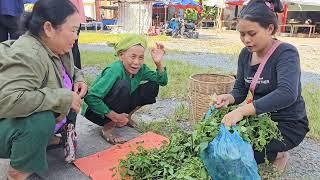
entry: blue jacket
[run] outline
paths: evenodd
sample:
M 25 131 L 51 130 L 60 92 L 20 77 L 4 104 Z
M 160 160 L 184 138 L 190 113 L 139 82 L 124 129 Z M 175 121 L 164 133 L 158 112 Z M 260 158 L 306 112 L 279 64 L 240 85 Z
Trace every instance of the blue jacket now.
M 1 0 L 0 3 L 0 14 L 2 15 L 19 16 L 22 14 L 24 9 L 23 0 Z
M 176 20 L 171 20 L 169 23 L 169 28 L 174 29 L 172 30 L 177 30 L 178 28 L 178 24 Z

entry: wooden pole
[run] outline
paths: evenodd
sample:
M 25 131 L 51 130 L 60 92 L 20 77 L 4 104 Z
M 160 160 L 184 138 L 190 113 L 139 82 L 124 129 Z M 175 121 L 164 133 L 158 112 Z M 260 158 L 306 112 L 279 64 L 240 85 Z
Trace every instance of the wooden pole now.
M 96 21 L 100 21 L 100 0 L 95 0 L 95 4 L 96 14 Z
M 167 5 L 164 5 L 165 12 L 164 25 L 166 24 L 167 20 Z M 164 26 L 165 28 L 167 27 L 165 26 Z
M 139 34 L 143 34 L 141 32 L 141 0 L 139 0 Z
M 284 10 L 283 14 L 282 23 L 284 25 L 286 25 L 286 21 L 288 16 L 288 6 L 286 3 L 284 6 Z M 285 32 L 285 26 L 282 26 L 281 31 L 281 32 Z
M 217 27 L 220 31 L 222 27 L 222 13 L 223 9 L 222 8 L 218 8 L 218 11 L 216 19 L 217 23 Z

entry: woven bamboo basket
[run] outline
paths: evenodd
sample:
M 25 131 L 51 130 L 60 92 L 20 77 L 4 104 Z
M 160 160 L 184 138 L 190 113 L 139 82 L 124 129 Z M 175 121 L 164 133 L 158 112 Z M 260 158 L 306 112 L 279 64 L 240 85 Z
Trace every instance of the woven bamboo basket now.
M 215 92 L 217 95 L 222 94 L 229 93 L 232 89 L 234 85 L 235 81 L 235 79 L 233 76 L 213 74 L 194 74 L 189 77 L 190 81 L 189 92 L 190 116 L 190 119 L 194 122 L 198 121 L 202 119 L 204 114 L 208 111 L 209 107 L 210 100 L 209 96 L 213 95 Z

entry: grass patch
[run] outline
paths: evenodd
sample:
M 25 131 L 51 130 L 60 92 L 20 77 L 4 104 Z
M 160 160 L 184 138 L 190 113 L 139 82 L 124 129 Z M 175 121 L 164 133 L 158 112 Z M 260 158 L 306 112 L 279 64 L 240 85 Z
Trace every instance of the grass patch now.
M 180 103 L 176 106 L 175 110 L 174 117 L 177 121 L 188 121 L 190 116 L 189 115 L 190 112 L 189 107 L 187 103 L 188 102 L 183 102 L 185 103 Z
M 192 65 L 188 63 L 184 63 L 180 61 L 166 61 L 165 63 L 168 68 L 168 74 L 169 82 L 167 86 L 163 87 L 160 88 L 160 97 L 167 98 L 173 97 L 186 99 L 188 96 L 189 80 L 189 76 L 196 73 L 204 73 L 215 72 L 219 71 L 212 68 L 202 68 Z
M 103 53 L 99 53 L 90 51 L 81 51 L 81 61 L 84 66 L 97 66 L 101 68 L 103 68 L 108 64 L 112 63 L 116 58 L 114 53 L 110 52 Z
M 101 32 L 81 32 L 79 35 L 79 44 L 107 44 L 112 45 L 118 42 L 130 34 L 113 34 Z M 229 54 L 238 57 L 240 51 L 244 46 L 240 43 L 231 43 L 225 44 L 225 41 L 221 40 L 215 40 L 209 40 L 204 43 L 209 44 L 205 48 L 209 50 L 209 52 L 214 53 L 218 53 Z M 171 52 L 175 53 L 180 52 L 188 52 L 193 51 L 189 48 L 185 48 L 181 49 L 180 45 L 174 45 L 181 43 L 181 39 L 178 39 L 163 35 L 156 36 L 146 36 L 148 43 L 148 47 L 153 47 L 155 42 L 164 42 L 165 45 L 167 41 L 172 46 L 166 46 L 167 52 Z M 204 42 L 196 40 L 188 39 L 182 39 L 186 41 L 190 41 L 191 47 L 202 47 Z M 197 49 L 193 50 L 197 51 Z
M 308 136 L 318 139 L 320 139 L 320 121 L 319 123 L 320 116 L 319 112 L 320 98 L 320 88 L 313 84 L 309 84 L 305 86 L 304 85 L 302 93 L 306 103 L 306 108 L 308 116 L 309 121 L 309 125 L 310 131 L 308 134 Z
M 167 67 L 169 82 L 167 86 L 160 88 L 159 96 L 162 98 L 181 98 L 185 99 L 188 95 L 188 88 L 189 76 L 195 73 L 223 73 L 221 70 L 212 68 L 203 68 L 193 65 L 179 61 L 171 60 L 165 60 L 164 63 Z M 95 66 L 99 69 L 103 69 L 107 65 L 111 63 L 116 59 L 113 53 L 100 53 L 87 51 L 83 51 L 81 54 L 82 62 L 84 66 Z M 145 63 L 151 68 L 155 69 L 155 66 L 152 61 L 150 56 L 146 56 Z M 92 75 L 86 75 L 86 79 L 92 82 Z
M 130 34 L 111 34 L 95 32 L 81 32 L 79 36 L 79 43 L 82 44 L 89 43 L 87 44 L 98 43 L 114 44 L 118 42 L 122 39 L 129 35 Z M 154 42 L 161 41 L 167 41 L 168 39 L 168 37 L 164 35 L 160 35 L 158 36 L 146 36 L 148 43 L 149 46 L 153 46 Z
M 177 124 L 177 123 L 176 119 L 172 118 L 168 118 L 170 119 L 165 119 L 156 121 L 148 122 L 143 122 L 143 121 L 138 123 L 138 127 L 139 131 L 144 132 L 152 131 L 152 132 L 168 137 L 170 137 L 173 133 L 180 132 L 181 130 Z
M 258 165 L 258 167 L 259 173 L 261 177 L 261 179 L 266 180 L 274 180 L 281 179 L 281 177 L 285 175 L 285 172 L 283 173 L 278 172 L 272 165 L 272 164 L 268 162 L 269 163 L 265 163 Z
M 140 121 L 138 124 L 138 129 L 142 132 L 146 132 L 150 131 L 169 137 L 174 133 L 181 132 L 183 131 L 179 125 L 180 120 L 181 121 L 188 121 L 189 113 L 188 104 L 184 103 L 179 103 L 175 109 L 175 110 L 171 117 L 166 119 L 156 120 L 158 121 L 146 122 Z

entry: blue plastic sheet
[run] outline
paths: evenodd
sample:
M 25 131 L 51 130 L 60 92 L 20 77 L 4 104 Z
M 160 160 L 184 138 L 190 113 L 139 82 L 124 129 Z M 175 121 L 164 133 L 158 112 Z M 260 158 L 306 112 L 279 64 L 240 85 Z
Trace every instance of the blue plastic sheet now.
M 218 134 L 208 146 L 206 149 L 202 151 L 200 155 L 207 169 L 209 175 L 215 180 L 239 180 L 237 179 L 246 180 L 259 180 L 261 179 L 258 173 L 258 169 L 256 161 L 255 162 L 252 146 L 248 143 L 242 140 L 239 134 L 236 130 L 232 133 L 227 130 L 224 125 L 220 125 L 220 130 Z

